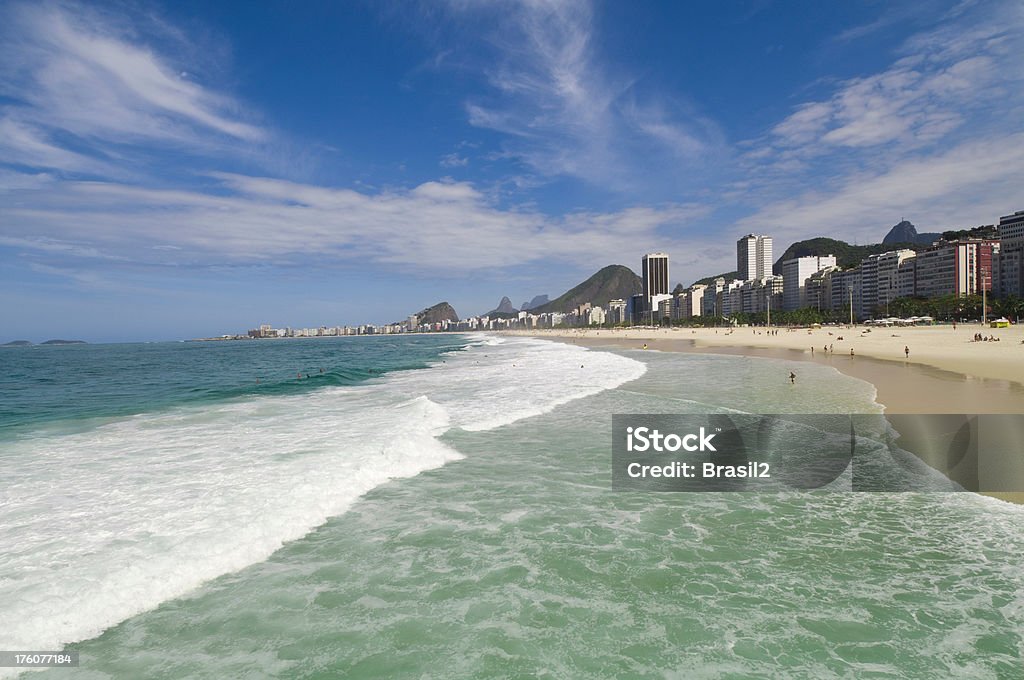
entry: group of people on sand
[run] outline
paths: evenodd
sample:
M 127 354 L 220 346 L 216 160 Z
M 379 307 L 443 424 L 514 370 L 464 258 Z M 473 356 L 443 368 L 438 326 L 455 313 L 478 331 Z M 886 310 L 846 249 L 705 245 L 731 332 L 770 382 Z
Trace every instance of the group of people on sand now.
M 1001 339 L 993 335 L 988 336 L 984 336 L 980 333 L 975 333 L 972 342 L 997 342 Z

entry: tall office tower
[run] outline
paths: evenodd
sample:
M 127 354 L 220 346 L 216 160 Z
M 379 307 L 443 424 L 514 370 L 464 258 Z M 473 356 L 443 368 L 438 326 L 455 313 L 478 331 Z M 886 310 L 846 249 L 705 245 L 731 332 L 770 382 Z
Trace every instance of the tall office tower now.
M 642 268 L 643 294 L 646 301 L 650 301 L 654 296 L 670 294 L 669 257 L 666 253 L 651 253 L 643 256 L 642 261 Z
M 743 237 L 737 241 L 737 275 L 742 280 L 751 280 L 764 278 L 772 275 L 773 256 L 772 249 L 772 238 L 769 236 L 750 234 Z

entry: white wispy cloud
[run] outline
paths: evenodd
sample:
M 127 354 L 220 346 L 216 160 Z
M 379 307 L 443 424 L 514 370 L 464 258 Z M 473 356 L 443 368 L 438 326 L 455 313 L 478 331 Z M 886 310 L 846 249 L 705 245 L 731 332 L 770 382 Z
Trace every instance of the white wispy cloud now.
M 460 275 L 474 271 L 506 268 L 532 262 L 557 260 L 580 266 L 602 265 L 643 248 L 683 243 L 663 232 L 681 235 L 694 220 L 708 213 L 706 207 L 693 204 L 630 208 L 610 213 L 578 212 L 556 218 L 532 211 L 499 208 L 469 182 L 427 182 L 407 190 L 391 190 L 373 194 L 261 177 L 216 173 L 217 193 L 146 188 L 107 182 L 53 182 L 44 204 L 13 200 L 0 205 L 0 241 L 27 250 L 51 251 L 75 247 L 86 257 L 86 248 L 145 264 L 204 265 L 250 263 L 283 264 L 298 260 L 327 265 L 381 263 L 431 275 Z
M 1024 6 L 1017 2 L 966 3 L 948 12 L 930 28 L 910 36 L 897 48 L 892 64 L 878 73 L 861 75 L 835 84 L 829 96 L 802 103 L 763 138 L 750 143 L 743 159 L 747 174 L 729 195 L 753 206 L 753 214 L 737 223 L 736 229 L 770 230 L 791 240 L 826 234 L 850 240 L 877 241 L 891 224 L 906 216 L 927 232 L 991 222 L 1024 204 L 1024 183 L 1007 170 L 1015 149 L 1022 145 L 1024 126 Z
M 638 182 L 638 168 L 656 168 L 672 177 L 685 174 L 685 165 L 721 153 L 724 136 L 708 118 L 698 115 L 690 105 L 642 89 L 635 76 L 616 72 L 606 64 L 595 40 L 594 10 L 590 0 L 531 0 L 522 2 L 476 3 L 448 3 L 458 14 L 473 16 L 496 10 L 501 12 L 500 28 L 485 36 L 490 59 L 480 68 L 491 90 L 465 102 L 469 124 L 509 135 L 504 147 L 507 155 L 522 162 L 542 176 L 570 176 L 607 187 L 632 188 L 656 182 L 650 175 Z
M 1011 170 L 1024 144 L 1024 132 L 960 144 L 943 153 L 905 160 L 882 172 L 854 174 L 845 178 L 836 188 L 823 191 L 808 190 L 795 198 L 771 202 L 737 224 L 737 231 L 752 230 L 766 231 L 790 241 L 824 234 L 849 241 L 878 242 L 888 228 L 902 217 L 908 217 L 924 231 L 940 231 L 993 222 L 1024 204 L 1024 182 Z
M 267 132 L 251 122 L 236 101 L 196 82 L 182 71 L 183 65 L 152 47 L 156 41 L 138 43 L 138 26 L 116 16 L 82 4 L 11 3 L 0 11 L 2 47 L 0 51 L 0 93 L 10 99 L 0 110 L 0 154 L 4 161 L 33 167 L 98 174 L 116 174 L 115 164 L 123 164 L 125 154 L 154 146 L 210 154 L 222 152 L 238 142 L 257 143 L 266 140 Z
M 1024 7 L 1018 2 L 983 2 L 965 17 L 968 7 L 959 7 L 931 29 L 911 35 L 898 50 L 898 57 L 890 67 L 878 73 L 840 81 L 829 98 L 800 104 L 795 112 L 773 128 L 768 145 L 810 157 L 844 148 L 865 149 L 885 146 L 887 150 L 913 151 L 922 146 L 949 138 L 949 134 L 969 122 L 974 127 L 993 120 L 1012 127 L 1014 121 L 1002 119 L 1002 113 L 1014 110 L 1023 100 L 1019 89 L 1024 80 L 1024 61 L 1021 32 L 1024 27 Z
M 458 153 L 451 153 L 443 156 L 440 161 L 440 165 L 447 168 L 460 167 L 464 167 L 468 165 L 469 161 L 467 157 L 459 155 Z

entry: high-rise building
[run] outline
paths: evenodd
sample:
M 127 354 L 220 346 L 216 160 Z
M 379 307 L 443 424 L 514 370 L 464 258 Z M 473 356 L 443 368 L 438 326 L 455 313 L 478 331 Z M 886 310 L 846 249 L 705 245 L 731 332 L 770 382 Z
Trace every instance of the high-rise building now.
M 877 259 L 876 276 L 876 305 L 888 307 L 889 303 L 896 298 L 913 295 L 912 287 L 907 285 L 913 280 L 913 274 L 906 275 L 913 265 L 905 266 L 906 262 L 916 257 L 916 252 L 909 249 L 899 249 L 880 254 Z
M 946 242 L 918 254 L 916 258 L 915 277 L 915 294 L 924 297 L 934 297 L 952 294 L 958 296 L 981 294 L 982 289 L 992 291 L 993 253 L 999 253 L 999 242 L 982 239 L 964 239 L 958 241 Z
M 737 242 L 737 274 L 740 280 L 751 280 L 764 278 L 772 276 L 773 255 L 772 250 L 772 238 L 769 236 L 750 234 L 740 238 Z
M 996 293 L 1001 296 L 1012 295 L 1020 296 L 1024 294 L 1024 211 L 1017 211 L 1011 215 L 1000 217 L 999 232 L 1000 245 L 998 254 L 993 256 L 993 270 L 996 275 L 995 284 Z
M 653 296 L 666 294 L 670 293 L 669 274 L 669 256 L 664 253 L 650 253 L 644 255 L 642 259 L 642 268 L 643 294 L 645 299 L 649 301 Z
M 1002 250 L 1014 250 L 1024 248 L 1024 211 L 1018 211 L 1011 215 L 1001 217 L 998 229 L 998 234 Z
M 869 319 L 873 317 L 879 302 L 878 291 L 878 266 L 879 254 L 873 254 L 863 259 L 858 267 L 860 274 L 859 290 L 860 294 L 860 304 L 856 311 L 857 317 L 861 319 Z
M 859 267 L 850 269 L 833 271 L 829 279 L 829 289 L 830 309 L 843 312 L 844 321 L 851 310 L 851 304 L 855 318 L 859 316 L 860 300 L 860 285 L 861 279 Z

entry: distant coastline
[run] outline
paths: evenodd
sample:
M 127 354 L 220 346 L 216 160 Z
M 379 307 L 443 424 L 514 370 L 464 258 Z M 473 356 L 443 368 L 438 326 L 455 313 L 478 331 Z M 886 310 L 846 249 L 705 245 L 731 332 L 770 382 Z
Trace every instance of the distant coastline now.
M 52 339 L 39 343 L 39 345 L 65 345 L 88 344 L 86 341 L 78 340 Z M 0 346 L 1 347 L 20 347 L 35 346 L 35 344 L 30 341 L 24 340 L 17 340 L 5 343 Z

